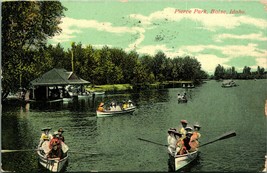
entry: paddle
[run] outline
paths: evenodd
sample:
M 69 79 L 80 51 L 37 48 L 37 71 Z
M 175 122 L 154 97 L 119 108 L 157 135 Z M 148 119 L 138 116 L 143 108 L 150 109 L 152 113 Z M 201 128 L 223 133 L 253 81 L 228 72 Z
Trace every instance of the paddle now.
M 99 155 L 99 153 L 91 153 L 85 152 L 71 151 L 67 151 L 70 153 L 80 154 L 91 155 Z
M 144 139 L 140 138 L 137 139 L 144 141 L 158 145 L 166 147 L 168 147 L 168 145 L 166 145 L 155 142 Z
M 1 153 L 5 153 L 18 152 L 24 152 L 35 151 L 39 151 L 43 149 L 25 149 L 23 150 L 1 150 Z M 73 151 L 69 151 L 67 152 L 78 154 L 93 155 L 97 155 L 100 153 L 93 153 L 81 152 Z
M 236 132 L 232 131 L 229 132 L 224 134 L 219 137 L 218 137 L 215 139 L 206 143 L 199 146 L 200 147 L 213 143 L 217 141 L 226 139 L 236 136 Z
M 229 132 L 228 132 L 224 134 L 219 137 L 218 137 L 215 139 L 204 144 L 199 146 L 200 147 L 213 143 L 217 141 L 226 139 L 236 136 L 236 132 L 232 131 L 231 131 Z M 144 139 L 140 138 L 137 139 L 144 141 L 158 145 L 166 147 L 168 147 L 168 145 L 161 144 L 159 143 Z
M 38 151 L 42 149 L 25 149 L 23 150 L 1 150 L 1 153 L 5 153 L 16 152 L 23 152 L 34 151 Z

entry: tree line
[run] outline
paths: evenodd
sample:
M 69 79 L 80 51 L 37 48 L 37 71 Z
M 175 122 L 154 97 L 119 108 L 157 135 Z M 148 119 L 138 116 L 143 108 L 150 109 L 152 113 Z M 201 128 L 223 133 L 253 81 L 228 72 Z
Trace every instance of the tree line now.
M 222 79 L 260 79 L 267 78 L 267 75 L 264 68 L 259 66 L 258 66 L 256 71 L 251 71 L 251 68 L 245 65 L 241 73 L 238 73 L 235 69 L 235 67 L 225 68 L 221 65 L 219 63 L 215 69 L 214 76 L 210 77 L 217 80 Z
M 66 9 L 59 1 L 6 1 L 2 3 L 2 21 L 1 25 L 2 33 L 2 96 L 4 99 L 10 91 L 15 91 L 22 87 L 28 88 L 30 81 L 40 76 L 53 68 L 64 68 L 69 71 L 74 70 L 75 73 L 82 78 L 89 81 L 93 84 L 108 84 L 123 83 L 138 84 L 160 82 L 168 80 L 191 80 L 198 81 L 208 76 L 201 68 L 201 64 L 193 57 L 178 57 L 171 59 L 167 57 L 162 51 L 153 56 L 147 55 L 140 55 L 135 51 L 126 52 L 120 48 L 109 48 L 107 45 L 99 49 L 93 48 L 91 44 L 85 46 L 80 43 L 72 43 L 71 48 L 66 50 L 59 44 L 53 46 L 47 44 L 47 39 L 51 38 L 61 32 L 59 25 Z

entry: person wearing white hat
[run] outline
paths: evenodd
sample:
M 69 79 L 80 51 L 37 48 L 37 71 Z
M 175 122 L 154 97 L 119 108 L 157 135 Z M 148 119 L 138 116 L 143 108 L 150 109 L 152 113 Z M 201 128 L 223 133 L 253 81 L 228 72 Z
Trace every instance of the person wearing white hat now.
M 168 134 L 167 141 L 169 146 L 168 147 L 169 155 L 170 153 L 173 157 L 175 154 L 176 148 L 176 144 L 179 139 L 182 135 L 178 132 L 177 133 L 175 128 L 171 128 L 168 130 Z
M 133 104 L 131 100 L 128 100 L 128 107 L 133 107 Z
M 47 128 L 42 128 L 41 131 L 43 131 L 40 138 L 40 145 L 45 141 L 49 141 L 52 137 L 52 135 L 48 132 L 52 129 L 49 127 L 45 127 Z
M 197 139 L 201 137 L 201 134 L 199 132 L 200 128 L 201 128 L 199 124 L 195 124 L 194 126 L 194 130 L 193 135 L 196 135 Z
M 193 151 L 197 150 L 197 149 L 199 146 L 199 141 L 198 141 L 201 135 L 199 132 L 200 128 L 200 125 L 199 124 L 195 124 L 194 126 L 194 130 L 190 140 L 190 143 L 189 143 L 191 147 L 191 151 Z

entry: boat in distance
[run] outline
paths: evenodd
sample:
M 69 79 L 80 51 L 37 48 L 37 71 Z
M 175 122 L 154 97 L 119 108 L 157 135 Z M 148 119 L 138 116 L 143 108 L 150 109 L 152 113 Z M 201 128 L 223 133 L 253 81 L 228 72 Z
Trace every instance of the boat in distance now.
M 104 117 L 116 115 L 121 114 L 132 113 L 136 110 L 136 106 L 132 106 L 124 109 L 118 110 L 112 110 L 98 111 L 98 110 L 96 111 L 97 117 Z
M 226 88 L 234 87 L 239 86 L 234 82 L 236 81 L 230 80 L 226 80 L 228 81 L 224 81 L 221 86 L 221 87 Z

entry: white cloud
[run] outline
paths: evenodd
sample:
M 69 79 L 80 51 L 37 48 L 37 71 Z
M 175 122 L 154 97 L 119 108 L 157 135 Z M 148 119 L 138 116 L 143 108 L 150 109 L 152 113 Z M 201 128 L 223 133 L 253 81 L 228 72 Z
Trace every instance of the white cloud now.
M 227 34 L 219 34 L 214 36 L 214 40 L 217 42 L 222 42 L 222 40 L 227 39 L 233 39 L 248 40 L 264 41 L 267 41 L 267 37 L 264 37 L 262 33 L 261 32 L 259 33 L 255 33 L 244 35 Z
M 70 40 L 71 39 L 75 38 L 75 33 L 83 33 L 82 29 L 86 29 L 88 28 L 95 29 L 95 30 L 107 32 L 115 34 L 124 34 L 126 33 L 135 34 L 137 33 L 141 35 L 140 37 L 143 38 L 142 33 L 146 32 L 143 28 L 137 27 L 114 26 L 109 22 L 99 22 L 95 20 L 75 19 L 67 17 L 66 17 L 62 19 L 62 23 L 58 26 L 62 28 L 62 32 L 60 35 L 54 36 L 52 40 L 56 42 L 65 42 Z M 141 40 L 137 40 L 137 43 L 134 44 L 139 44 Z
M 203 45 L 185 46 L 181 47 L 180 50 L 181 51 L 189 53 L 196 55 L 202 52 L 207 49 L 213 49 L 219 51 L 223 54 L 230 58 L 243 57 L 249 57 L 262 58 L 266 58 L 267 56 L 267 51 L 262 49 L 257 48 L 258 45 L 256 44 L 249 44 L 247 45 L 227 45 L 223 46 L 209 45 Z
M 166 52 L 168 52 L 172 49 L 167 48 L 166 45 L 148 45 L 146 46 L 142 46 L 141 48 L 137 49 L 137 53 L 138 52 L 142 54 L 145 54 L 154 55 L 159 51 L 163 51 L 166 55 Z
M 264 57 L 262 58 L 256 58 L 257 66 L 259 66 L 265 68 L 265 72 L 267 69 L 267 54 L 265 58 Z M 256 66 L 255 70 L 257 68 Z
M 221 58 L 215 55 L 207 54 L 198 54 L 195 58 L 201 63 L 202 67 L 202 69 L 203 69 L 209 73 L 215 72 L 214 71 L 215 69 L 218 65 L 219 64 L 223 65 L 225 68 L 231 67 L 225 64 L 230 60 L 226 58 Z

